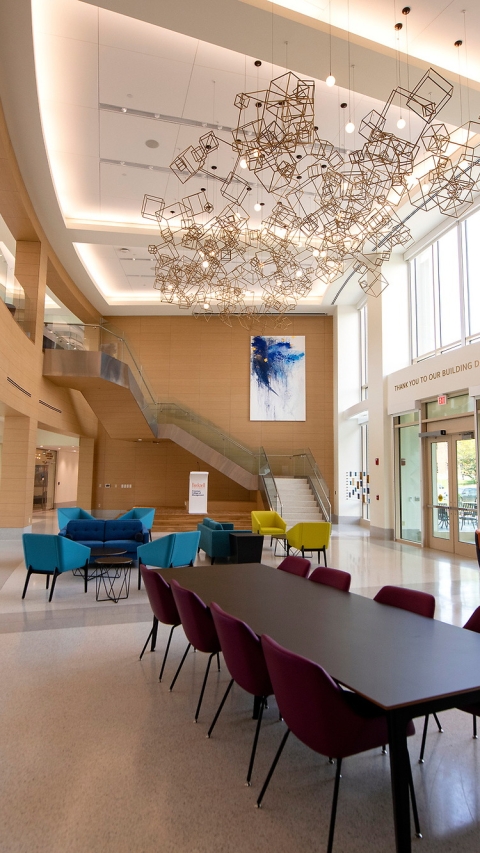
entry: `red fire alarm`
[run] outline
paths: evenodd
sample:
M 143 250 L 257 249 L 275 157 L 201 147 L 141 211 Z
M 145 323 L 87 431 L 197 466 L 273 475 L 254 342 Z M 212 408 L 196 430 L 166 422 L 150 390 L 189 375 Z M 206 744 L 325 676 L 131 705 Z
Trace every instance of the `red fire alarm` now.
M 379 458 L 377 458 L 379 457 L 375 458 L 375 465 L 377 465 L 378 467 L 379 463 Z

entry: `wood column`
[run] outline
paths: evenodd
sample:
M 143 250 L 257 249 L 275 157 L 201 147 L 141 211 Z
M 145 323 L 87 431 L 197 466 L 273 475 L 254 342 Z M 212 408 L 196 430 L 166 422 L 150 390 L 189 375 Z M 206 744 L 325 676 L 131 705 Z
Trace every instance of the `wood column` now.
M 24 331 L 33 342 L 37 341 L 42 342 L 42 334 L 44 318 L 44 307 L 47 269 L 47 252 L 39 241 L 16 241 L 15 276 L 25 293 L 25 303 L 24 316 L 22 324 Z
M 27 416 L 14 416 L 6 415 L 5 419 L 0 486 L 0 538 L 14 537 L 29 529 L 32 521 L 36 444 L 37 440 L 37 421 Z
M 90 512 L 92 506 L 93 476 L 94 456 L 94 438 L 80 437 L 79 448 L 78 482 L 77 493 L 77 505 Z

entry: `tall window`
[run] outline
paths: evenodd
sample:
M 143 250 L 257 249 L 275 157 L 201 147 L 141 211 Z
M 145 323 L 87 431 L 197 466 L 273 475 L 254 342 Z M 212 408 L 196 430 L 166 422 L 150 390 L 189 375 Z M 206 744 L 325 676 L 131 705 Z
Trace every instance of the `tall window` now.
M 367 315 L 367 303 L 359 310 L 360 334 L 360 362 L 361 368 L 360 372 L 361 380 L 361 400 L 368 399 L 368 338 Z
M 461 259 L 461 247 L 465 244 L 463 226 L 457 226 L 452 229 L 439 240 L 415 258 L 412 265 L 412 323 L 413 359 L 421 359 L 464 344 L 466 339 L 464 303 L 464 292 L 465 284 Z

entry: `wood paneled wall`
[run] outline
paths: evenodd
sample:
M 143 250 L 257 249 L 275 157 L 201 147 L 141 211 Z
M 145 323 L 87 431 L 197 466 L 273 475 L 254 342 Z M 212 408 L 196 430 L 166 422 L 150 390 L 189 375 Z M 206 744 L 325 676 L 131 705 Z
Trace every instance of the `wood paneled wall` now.
M 214 317 L 208 322 L 190 317 L 144 317 L 110 317 L 113 324 L 124 332 L 131 344 L 158 400 L 186 406 L 253 450 L 261 446 L 271 453 L 290 453 L 305 446 L 311 449 L 330 488 L 333 484 L 333 331 L 332 318 L 327 316 L 301 316 L 292 318 L 292 324 L 285 333 L 289 335 L 306 335 L 306 371 L 307 419 L 303 422 L 259 422 L 249 420 L 250 333 L 241 327 L 235 318 L 231 329 Z M 133 505 L 183 506 L 188 493 L 188 471 L 207 470 L 206 465 L 169 441 L 157 444 L 113 441 L 102 431 L 97 444 L 94 506 L 106 508 L 127 508 Z M 210 477 L 210 497 L 212 501 L 246 502 L 254 500 L 254 496 L 213 470 Z M 132 483 L 132 489 L 120 489 L 121 483 Z M 111 482 L 111 490 L 104 490 L 104 484 Z M 266 334 L 275 334 L 274 329 L 267 329 Z

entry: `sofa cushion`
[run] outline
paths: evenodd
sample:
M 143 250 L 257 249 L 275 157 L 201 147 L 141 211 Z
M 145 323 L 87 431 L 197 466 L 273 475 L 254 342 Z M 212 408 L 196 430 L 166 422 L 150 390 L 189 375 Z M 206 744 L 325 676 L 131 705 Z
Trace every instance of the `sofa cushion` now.
M 136 556 L 139 543 L 132 539 L 113 539 L 101 544 L 105 546 L 105 547 L 115 549 L 122 550 L 128 554 L 132 554 Z
M 68 537 L 75 541 L 85 542 L 86 541 L 98 541 L 103 545 L 105 530 L 105 521 L 97 519 L 78 519 L 76 520 L 71 520 L 67 523 L 66 530 Z
M 132 540 L 136 543 L 136 533 L 143 533 L 143 526 L 141 520 L 125 520 L 119 519 L 117 520 L 109 520 L 105 522 L 105 532 L 104 539 L 105 543 L 109 542 L 112 540 Z
M 92 549 L 95 548 L 103 548 L 104 546 L 104 541 L 102 540 L 95 540 L 91 539 L 93 540 L 75 540 L 77 543 L 83 545 Z

